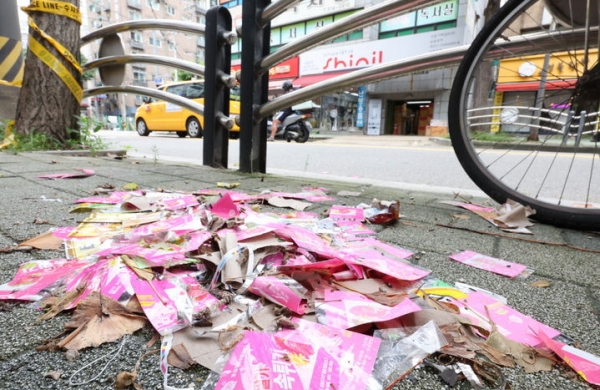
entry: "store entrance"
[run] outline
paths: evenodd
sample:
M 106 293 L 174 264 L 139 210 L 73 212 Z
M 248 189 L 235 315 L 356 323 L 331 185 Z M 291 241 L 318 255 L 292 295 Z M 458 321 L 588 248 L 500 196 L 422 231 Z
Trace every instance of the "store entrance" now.
M 384 130 L 384 134 L 393 135 L 425 135 L 426 129 L 429 125 L 433 115 L 433 100 L 408 101 L 402 100 L 396 101 L 388 101 L 388 108 L 386 118 L 386 125 Z
M 410 133 L 406 134 L 425 136 L 427 126 L 429 126 L 432 118 L 433 118 L 433 100 L 422 100 L 420 101 L 407 101 L 407 111 L 409 112 L 410 122 Z

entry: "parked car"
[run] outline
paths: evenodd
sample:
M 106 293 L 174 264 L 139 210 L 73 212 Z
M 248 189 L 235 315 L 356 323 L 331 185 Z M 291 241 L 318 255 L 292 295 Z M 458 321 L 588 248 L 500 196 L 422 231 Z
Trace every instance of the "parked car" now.
M 188 135 L 193 138 L 200 138 L 203 136 L 204 122 L 204 117 L 178 105 L 161 100 L 145 99 L 145 102 L 137 109 L 135 117 L 136 130 L 140 136 L 147 136 L 153 131 L 175 131 L 179 137 L 185 137 Z M 178 95 L 192 100 L 200 104 L 204 105 L 204 81 L 200 80 L 194 80 L 182 82 L 172 83 L 159 87 L 160 90 Z M 229 115 L 233 118 L 240 115 L 239 86 L 230 90 L 230 100 Z M 236 123 L 230 131 L 230 138 L 239 138 L 239 126 Z

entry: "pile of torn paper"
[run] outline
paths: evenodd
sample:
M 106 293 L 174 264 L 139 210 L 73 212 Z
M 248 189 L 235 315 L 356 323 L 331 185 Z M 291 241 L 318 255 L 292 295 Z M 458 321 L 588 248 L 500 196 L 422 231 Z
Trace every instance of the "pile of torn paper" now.
M 75 350 L 114 341 L 149 324 L 162 336 L 161 367 L 168 388 L 168 365 L 185 368 L 198 363 L 213 371 L 203 388 L 228 389 L 382 389 L 391 387 L 421 363 L 440 371 L 440 379 L 451 385 L 462 377 L 476 385 L 506 382 L 499 367 L 520 365 L 530 372 L 552 369 L 556 354 L 567 361 L 590 383 L 600 383 L 599 359 L 565 344 L 561 333 L 511 308 L 500 296 L 465 285 L 452 286 L 434 278 L 429 271 L 409 263 L 412 252 L 377 240 L 373 231 L 363 224 L 367 218 L 389 224 L 399 217 L 399 201 L 379 208 L 332 206 L 327 219 L 306 211 L 297 202 L 333 201 L 322 189 L 309 189 L 296 194 L 272 193 L 253 195 L 227 190 L 204 190 L 192 194 L 142 191 L 115 192 L 106 197 L 82 198 L 73 212 L 92 212 L 76 227 L 55 229 L 41 241 L 56 240 L 66 247 L 66 258 L 29 262 L 21 265 L 12 281 L 0 286 L 0 299 L 39 301 L 46 310 L 40 321 L 65 310 L 75 310 L 67 328 L 74 330 L 54 347 Z M 469 252 L 453 255 L 451 259 L 510 277 L 518 277 L 527 267 Z M 259 211 L 264 203 L 300 207 L 300 211 L 279 213 Z

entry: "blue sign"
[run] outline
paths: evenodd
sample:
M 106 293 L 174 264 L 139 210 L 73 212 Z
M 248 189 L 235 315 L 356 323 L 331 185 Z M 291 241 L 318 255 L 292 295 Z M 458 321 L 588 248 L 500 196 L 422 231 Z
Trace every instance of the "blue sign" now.
M 163 81 L 162 78 L 155 78 L 154 83 L 158 85 L 161 84 L 162 84 Z
M 358 87 L 358 94 L 357 111 L 356 126 L 358 127 L 364 127 L 364 117 L 366 105 L 366 94 L 367 90 L 366 86 L 362 86 Z

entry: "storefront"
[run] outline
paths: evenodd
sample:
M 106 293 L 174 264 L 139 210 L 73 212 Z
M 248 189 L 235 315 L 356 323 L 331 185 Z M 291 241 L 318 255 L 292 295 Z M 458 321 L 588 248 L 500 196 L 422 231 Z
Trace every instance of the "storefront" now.
M 583 58 L 574 58 L 573 53 L 554 53 L 547 56 L 541 55 L 502 60 L 498 65 L 497 80 L 495 90 L 494 106 L 496 107 L 494 121 L 499 124 L 492 127 L 492 131 L 504 131 L 509 132 L 514 130 L 507 115 L 511 109 L 514 115 L 519 115 L 519 123 L 535 120 L 535 115 L 531 115 L 531 111 L 535 109 L 536 105 L 543 109 L 542 116 L 547 115 L 552 116 L 552 110 L 561 111 L 568 107 L 577 76 L 583 73 Z M 521 126 L 521 131 L 528 131 L 527 126 Z M 541 100 L 537 98 L 543 91 L 543 96 Z M 593 52 L 590 57 L 595 57 L 597 52 Z M 545 77 L 541 76 L 545 70 Z

